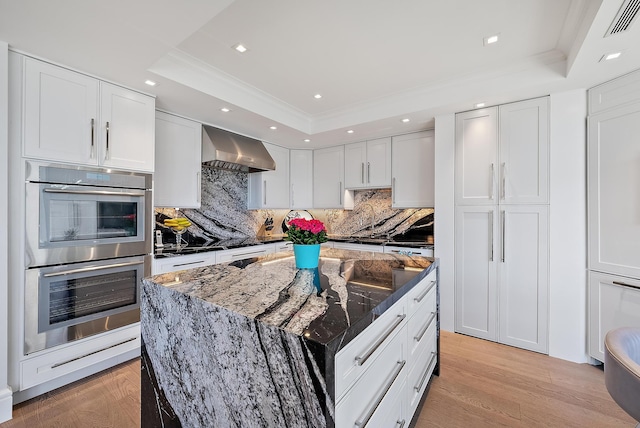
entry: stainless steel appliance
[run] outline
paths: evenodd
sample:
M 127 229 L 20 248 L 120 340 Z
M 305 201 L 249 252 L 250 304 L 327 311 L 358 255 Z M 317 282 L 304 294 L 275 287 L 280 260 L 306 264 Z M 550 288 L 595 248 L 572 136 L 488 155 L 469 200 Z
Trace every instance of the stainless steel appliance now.
M 147 174 L 94 168 L 27 162 L 26 175 L 25 316 L 25 354 L 27 354 L 128 325 L 139 321 L 139 299 L 141 278 L 150 275 L 152 243 L 151 221 L 151 175 Z

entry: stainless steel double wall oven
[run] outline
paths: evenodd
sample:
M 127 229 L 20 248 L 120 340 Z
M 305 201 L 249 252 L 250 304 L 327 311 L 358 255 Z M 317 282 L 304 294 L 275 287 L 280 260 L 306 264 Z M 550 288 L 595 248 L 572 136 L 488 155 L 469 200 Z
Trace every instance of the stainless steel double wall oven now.
M 140 278 L 150 275 L 152 240 L 152 215 L 151 174 L 62 165 L 27 162 L 26 169 L 25 321 L 25 355 L 34 352 L 92 335 L 125 326 L 139 321 Z

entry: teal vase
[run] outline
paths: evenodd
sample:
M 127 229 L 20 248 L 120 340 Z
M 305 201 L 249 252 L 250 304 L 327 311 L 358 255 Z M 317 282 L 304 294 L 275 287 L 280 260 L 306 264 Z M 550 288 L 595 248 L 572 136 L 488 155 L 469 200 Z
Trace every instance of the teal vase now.
M 320 244 L 306 245 L 298 244 L 294 244 L 293 246 L 296 265 L 297 268 L 318 268 L 320 249 Z

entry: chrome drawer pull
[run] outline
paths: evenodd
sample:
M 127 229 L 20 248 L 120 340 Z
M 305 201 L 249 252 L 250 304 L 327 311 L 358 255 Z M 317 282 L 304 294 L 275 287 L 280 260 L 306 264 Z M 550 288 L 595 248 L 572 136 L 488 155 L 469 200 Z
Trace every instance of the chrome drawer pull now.
M 404 418 L 403 420 L 399 420 L 396 422 L 396 426 L 399 428 L 403 428 L 405 425 L 406 421 Z
M 633 285 L 618 281 L 613 281 L 612 283 L 615 285 L 619 285 L 621 286 L 628 287 L 636 289 L 640 289 L 640 286 Z
M 183 263 L 175 264 L 172 266 L 175 267 L 186 266 L 196 264 L 205 262 L 205 260 L 198 260 L 200 261 L 187 262 Z
M 387 381 L 385 385 L 372 405 L 359 420 L 355 422 L 355 427 L 360 428 L 364 428 L 367 424 L 373 415 L 400 373 L 406 363 L 406 360 L 396 362 L 396 368 L 387 379 Z
M 418 385 L 414 387 L 415 391 L 418 392 L 421 390 L 424 383 L 427 377 L 427 376 L 436 360 L 437 355 L 435 352 L 431 352 L 432 356 L 432 357 L 425 371 L 422 376 L 420 381 Z
M 419 296 L 413 299 L 418 303 L 421 302 L 429 293 L 436 283 L 436 281 L 431 281 L 431 282 L 425 291 Z
M 355 357 L 355 360 L 359 366 L 362 366 L 368 359 L 379 347 L 386 339 L 406 317 L 406 314 L 398 314 L 395 321 L 385 333 L 381 335 L 379 339 L 366 351 L 364 355 Z
M 417 336 L 414 336 L 414 340 L 418 342 L 420 342 L 422 338 L 428 329 L 436 315 L 436 313 L 435 312 L 431 312 L 431 316 L 429 318 L 426 323 L 418 334 Z

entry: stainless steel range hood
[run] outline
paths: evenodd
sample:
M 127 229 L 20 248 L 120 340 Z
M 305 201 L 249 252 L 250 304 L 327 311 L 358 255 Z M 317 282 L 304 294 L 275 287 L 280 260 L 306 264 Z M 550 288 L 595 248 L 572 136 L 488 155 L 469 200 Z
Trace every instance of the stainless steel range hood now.
M 276 164 L 261 141 L 203 124 L 202 139 L 202 165 L 222 169 L 249 172 L 256 172 L 276 169 Z

